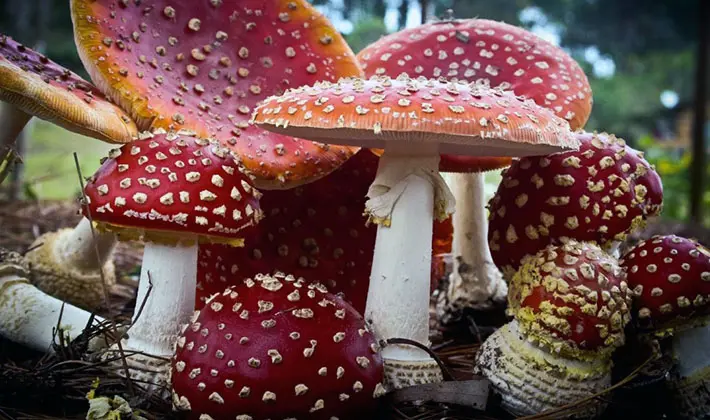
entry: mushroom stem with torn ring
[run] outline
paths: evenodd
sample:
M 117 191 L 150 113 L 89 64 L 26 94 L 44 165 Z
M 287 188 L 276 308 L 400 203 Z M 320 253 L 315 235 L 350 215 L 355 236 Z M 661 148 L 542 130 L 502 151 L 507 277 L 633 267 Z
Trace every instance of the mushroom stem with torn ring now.
M 251 184 L 251 178 L 235 155 L 213 141 L 197 138 L 191 132 L 183 131 L 175 133 L 159 129 L 151 133 L 145 133 L 140 139 L 113 151 L 85 188 L 91 214 L 99 229 L 116 232 L 119 240 L 139 239 L 146 242 L 138 293 L 138 304 L 133 325 L 123 349 L 135 350 L 149 356 L 135 356 L 131 362 L 140 365 L 157 365 L 158 375 L 143 379 L 155 383 L 164 382 L 166 378 L 160 375 L 168 365 L 154 357 L 170 358 L 181 324 L 186 323 L 194 308 L 196 285 L 197 247 L 198 241 L 223 243 L 235 246 L 244 245 L 239 236 L 241 230 L 258 222 L 262 216 L 258 201 L 260 194 Z
M 26 261 L 17 253 L 0 249 L 0 335 L 13 342 L 37 351 L 51 351 L 54 340 L 55 329 L 59 326 L 68 341 L 78 336 L 87 327 L 91 317 L 91 313 L 66 303 L 43 292 L 31 284 L 28 279 L 29 273 Z M 100 323 L 104 321 L 99 317 L 94 317 L 94 322 Z
M 452 192 L 456 200 L 456 209 L 453 215 L 453 223 L 454 233 L 452 247 L 453 269 L 450 275 L 448 288 L 440 294 L 437 304 L 437 314 L 443 323 L 451 322 L 460 316 L 464 308 L 486 309 L 496 302 L 504 303 L 507 295 L 507 286 L 500 272 L 493 262 L 487 239 L 488 226 L 485 206 L 484 187 L 484 173 L 455 173 L 451 175 Z
M 385 153 L 380 159 L 377 176 L 368 193 L 372 218 L 378 225 L 365 314 L 366 319 L 374 323 L 376 334 L 382 338 L 403 337 L 421 343 L 429 344 L 429 313 L 428 309 L 433 225 L 434 216 L 442 220 L 453 211 L 453 199 L 445 183 L 438 173 L 439 156 L 437 144 L 425 143 L 401 145 L 394 142 L 385 146 Z M 439 375 L 438 368 L 427 353 L 415 347 L 394 344 L 384 348 L 382 352 L 383 358 L 413 365 L 424 363 L 431 365 L 435 375 Z
M 45 233 L 35 240 L 25 257 L 32 268 L 32 282 L 41 290 L 61 300 L 89 310 L 94 310 L 104 305 L 104 289 L 112 287 L 116 282 L 115 266 L 110 258 L 117 242 L 115 235 L 110 232 L 92 231 L 91 222 L 84 217 L 74 228 L 62 229 L 58 231 Z
M 530 101 L 525 101 L 508 92 L 476 84 L 410 78 L 403 74 L 395 80 L 388 77 L 375 77 L 371 79 L 342 79 L 336 84 L 324 82 L 287 91 L 284 95 L 267 99 L 255 111 L 253 120 L 265 129 L 301 138 L 385 150 L 380 162 L 377 175 L 368 192 L 365 212 L 378 226 L 366 314 L 379 338 L 399 337 L 426 343 L 428 339 L 428 302 L 433 218 L 445 219 L 453 210 L 454 203 L 450 191 L 438 172 L 439 153 L 490 156 L 523 156 L 577 148 L 578 144 L 565 121 Z M 441 372 L 435 362 L 422 352 L 393 346 L 384 354 L 388 386 L 396 388 L 441 379 Z

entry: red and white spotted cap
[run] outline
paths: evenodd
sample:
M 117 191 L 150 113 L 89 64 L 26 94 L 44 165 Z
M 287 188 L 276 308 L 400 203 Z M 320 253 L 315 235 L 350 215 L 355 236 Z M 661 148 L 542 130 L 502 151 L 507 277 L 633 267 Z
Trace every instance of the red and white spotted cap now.
M 657 235 L 636 245 L 622 257 L 621 264 L 627 270 L 629 286 L 635 293 L 636 315 L 640 325 L 653 328 L 679 327 L 690 325 L 692 318 L 703 318 L 710 310 L 710 250 L 695 241 L 674 235 Z
M 647 219 L 659 215 L 662 209 L 663 191 L 660 176 L 644 158 L 643 154 L 627 146 L 623 140 L 607 134 L 576 132 L 575 136 L 582 144 L 579 150 L 554 154 L 547 156 L 522 158 L 506 169 L 496 193 L 489 203 L 489 244 L 494 261 L 508 277 L 517 270 L 523 257 L 534 254 L 549 244 L 558 244 L 562 238 L 573 238 L 580 241 L 592 241 L 602 245 L 615 240 L 623 240 L 627 234 L 641 227 Z
M 264 189 L 287 188 L 306 183 L 332 172 L 350 157 L 356 149 L 339 146 L 328 146 L 267 132 L 248 123 L 252 108 L 267 96 L 280 93 L 289 88 L 322 80 L 336 81 L 341 77 L 362 75 L 351 48 L 328 20 L 305 0 L 153 0 L 149 2 L 117 0 L 71 0 L 71 6 L 77 50 L 93 81 L 132 114 L 142 130 L 159 127 L 171 130 L 188 129 L 195 131 L 198 136 L 216 138 L 239 155 L 245 166 L 255 177 L 256 186 Z
M 522 28 L 504 23 L 483 19 L 464 19 L 432 22 L 397 32 L 381 38 L 360 51 L 357 56 L 367 76 L 384 75 L 395 77 L 404 72 L 411 77 L 444 78 L 452 80 L 472 81 L 483 80 L 491 86 L 509 90 L 555 112 L 558 116 L 567 120 L 573 130 L 583 127 L 589 117 L 592 107 L 591 87 L 583 70 L 575 60 L 559 47 Z M 452 155 L 443 155 L 439 166 L 442 171 L 463 172 L 494 169 L 508 165 L 511 159 L 490 157 L 468 157 Z
M 235 246 L 244 245 L 239 236 L 244 228 L 257 224 L 264 216 L 259 204 L 260 193 L 251 183 L 251 178 L 234 154 L 213 141 L 201 139 L 186 131 L 174 133 L 159 129 L 152 133 L 145 133 L 140 139 L 113 150 L 85 187 L 92 219 L 100 228 L 116 232 L 119 237 L 165 243 L 192 241 L 223 243 Z
M 325 287 L 317 283 L 307 283 L 290 275 L 277 274 L 255 276 L 212 297 L 201 311 L 197 312 L 178 340 L 172 370 L 173 404 L 179 410 L 189 412 L 188 419 L 228 419 L 249 420 L 281 418 L 327 420 L 342 418 L 363 418 L 376 407 L 377 398 L 385 392 L 381 383 L 384 373 L 375 338 L 367 328 L 361 315 L 341 299 L 327 292 Z

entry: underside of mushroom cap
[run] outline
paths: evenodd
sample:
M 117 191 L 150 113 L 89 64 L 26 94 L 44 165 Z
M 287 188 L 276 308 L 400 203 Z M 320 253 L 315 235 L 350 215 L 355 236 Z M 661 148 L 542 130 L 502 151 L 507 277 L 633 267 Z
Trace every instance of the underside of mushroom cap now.
M 501 22 L 482 19 L 467 19 L 433 22 L 400 31 L 381 38 L 358 53 L 357 57 L 367 76 L 384 75 L 395 77 L 405 72 L 411 77 L 443 78 L 468 81 L 482 80 L 494 87 L 500 87 L 532 100 L 538 104 L 554 111 L 558 116 L 567 120 L 573 130 L 581 128 L 588 119 L 592 105 L 591 89 L 587 78 L 579 64 L 560 48 L 524 29 Z M 441 157 L 440 170 L 446 172 L 476 172 L 500 168 L 510 164 L 510 159 L 445 155 Z
M 287 188 L 314 180 L 331 172 L 351 156 L 355 150 L 347 147 L 327 146 L 267 132 L 248 123 L 252 107 L 269 95 L 282 93 L 287 88 L 322 80 L 336 81 L 339 77 L 360 75 L 361 71 L 351 50 L 331 23 L 305 0 L 203 0 L 191 1 L 157 0 L 149 3 L 112 0 L 71 0 L 76 43 L 80 56 L 95 83 L 132 114 L 142 129 L 155 128 L 194 130 L 199 136 L 216 138 L 241 156 L 245 165 L 255 176 L 258 188 Z
M 575 137 L 582 143 L 579 150 L 517 160 L 503 172 L 503 178 L 496 193 L 489 203 L 489 227 L 488 238 L 494 262 L 509 277 L 519 268 L 521 260 L 550 244 L 559 244 L 563 238 L 572 238 L 581 241 L 592 241 L 604 246 L 612 241 L 622 240 L 630 233 L 642 227 L 648 219 L 661 214 L 663 195 L 661 179 L 653 167 L 643 158 L 643 154 L 627 146 L 624 141 L 610 134 L 576 132 Z
M 512 278 L 508 295 L 509 311 L 519 322 L 521 331 L 538 344 L 564 356 L 581 360 L 593 360 L 607 356 L 624 343 L 624 328 L 631 318 L 631 293 L 626 283 L 626 275 L 615 259 L 593 244 L 569 240 L 561 246 L 549 246 L 532 256 L 526 257 L 520 269 Z
M 539 414 L 547 410 L 558 408 L 589 397 L 609 387 L 611 382 L 611 362 L 609 358 L 598 358 L 587 362 L 565 358 L 547 351 L 526 340 L 524 333 L 520 331 L 517 320 L 513 320 L 499 329 L 487 338 L 476 354 L 474 373 L 483 375 L 489 380 L 494 391 L 502 397 L 502 407 L 516 416 L 522 416 Z M 576 404 L 575 408 L 550 415 L 554 418 L 588 418 L 598 416 L 606 407 L 602 399 L 595 398 L 583 404 Z
M 521 156 L 542 154 L 578 148 L 578 140 L 572 135 L 567 122 L 529 100 L 524 100 L 507 91 L 492 89 L 481 84 L 450 82 L 422 78 L 412 79 L 404 74 L 394 79 L 384 76 L 373 77 L 369 79 L 343 78 L 336 83 L 324 82 L 292 89 L 280 96 L 272 96 L 257 106 L 253 116 L 255 123 L 271 131 L 310 139 L 370 148 L 384 148 L 389 141 L 405 145 L 436 144 L 439 153 L 475 156 Z
M 110 143 L 129 143 L 137 133 L 136 125 L 126 113 L 112 103 L 95 87 L 74 73 L 40 54 L 4 35 L 0 34 L 0 101 L 8 102 L 26 113 L 58 125 L 68 130 Z
M 202 139 L 187 131 L 169 132 L 159 129 L 152 133 L 144 133 L 141 139 L 113 150 L 84 188 L 89 204 L 81 209 L 91 213 L 91 219 L 102 229 L 114 232 L 122 239 L 147 241 L 166 244 L 203 242 L 228 244 L 234 246 L 243 246 L 242 230 L 257 223 L 264 217 L 259 205 L 260 191 L 252 186 L 249 174 L 239 161 L 236 155 L 212 140 Z
M 181 411 L 190 411 L 188 419 L 252 419 L 301 418 L 305 419 L 364 418 L 376 405 L 376 399 L 385 392 L 381 384 L 383 374 L 382 361 L 376 341 L 361 315 L 341 299 L 329 293 L 323 285 L 281 273 L 273 275 L 258 275 L 211 298 L 202 310 L 197 312 L 178 340 L 172 373 L 173 397 L 174 406 Z
M 636 310 L 635 314 L 640 326 L 658 331 L 691 328 L 708 321 L 707 317 L 710 312 L 710 250 L 695 241 L 674 235 L 658 235 L 638 243 L 622 257 L 621 264 L 628 273 L 628 285 L 635 293 L 634 306 Z
M 68 228 L 52 232 L 48 232 L 41 236 L 30 246 L 31 251 L 24 255 L 31 267 L 30 279 L 33 285 L 44 292 L 56 298 L 87 310 L 94 311 L 104 303 L 104 287 L 109 288 L 116 283 L 115 267 L 112 259 L 108 259 L 102 268 L 103 274 L 96 269 L 83 270 L 75 265 L 63 263 L 58 257 L 56 244 L 65 241 L 71 236 L 73 229 Z

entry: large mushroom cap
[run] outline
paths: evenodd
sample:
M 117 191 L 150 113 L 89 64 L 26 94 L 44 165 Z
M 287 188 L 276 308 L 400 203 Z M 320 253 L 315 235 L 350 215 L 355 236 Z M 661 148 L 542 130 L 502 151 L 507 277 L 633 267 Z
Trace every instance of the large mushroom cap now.
M 186 1 L 156 0 L 139 2 L 112 0 L 71 0 L 72 14 L 79 55 L 96 84 L 130 111 L 142 128 L 192 129 L 200 136 L 217 138 L 241 156 L 245 165 L 256 177 L 257 188 L 281 188 L 301 184 L 328 174 L 351 156 L 354 150 L 343 147 L 331 147 L 266 132 L 248 124 L 251 108 L 268 95 L 281 93 L 285 89 L 321 80 L 334 81 L 343 76 L 359 76 L 361 72 L 351 50 L 329 21 L 304 0 L 202 0 Z
M 363 148 L 337 170 L 323 179 L 288 190 L 265 191 L 259 203 L 266 217 L 259 224 L 244 231 L 245 247 L 241 248 L 206 244 L 200 246 L 197 275 L 198 281 L 197 304 L 200 308 L 211 295 L 222 292 L 234 279 L 252 277 L 260 273 L 286 272 L 295 276 L 322 283 L 333 293 L 342 293 L 345 299 L 359 312 L 364 312 L 375 243 L 376 225 L 366 225 L 366 218 L 363 214 L 367 190 L 374 179 L 379 158 Z M 451 252 L 451 222 L 447 221 L 434 223 L 433 253 Z
M 567 120 L 573 130 L 581 128 L 589 118 L 593 101 L 588 79 L 579 64 L 560 48 L 525 29 L 508 24 L 484 19 L 464 19 L 429 23 L 395 33 L 381 38 L 358 53 L 357 57 L 367 75 L 397 75 L 405 71 L 412 77 L 444 78 L 470 81 L 485 80 L 492 86 L 512 91 L 554 111 L 557 115 Z
M 173 400 L 177 409 L 190 410 L 189 419 L 231 419 L 306 418 L 310 419 L 359 418 L 374 407 L 375 398 L 382 394 L 383 364 L 373 336 L 368 330 L 362 317 L 350 306 L 317 283 L 308 284 L 290 275 L 261 275 L 245 280 L 243 285 L 231 287 L 208 301 L 205 307 L 195 316 L 178 341 L 172 374 Z
M 504 171 L 503 178 L 490 204 L 489 244 L 495 263 L 508 275 L 517 270 L 523 257 L 533 254 L 547 245 L 559 243 L 560 239 L 567 237 L 582 241 L 592 241 L 602 244 L 615 240 L 622 240 L 625 236 L 645 223 L 648 218 L 659 215 L 662 207 L 663 191 L 660 177 L 641 153 L 627 146 L 623 140 L 607 134 L 576 132 L 575 137 L 582 143 L 579 150 L 538 157 L 522 158 Z
M 621 263 L 628 273 L 629 286 L 635 293 L 635 307 L 640 324 L 651 324 L 658 329 L 692 325 L 691 318 L 703 319 L 710 309 L 710 250 L 692 240 L 674 235 L 662 236 L 658 235 L 637 244 L 623 256 Z
M 545 153 L 577 148 L 578 144 L 565 121 L 530 101 L 519 98 L 509 92 L 472 83 L 447 82 L 422 78 L 414 79 L 402 75 L 394 79 L 383 76 L 368 79 L 346 78 L 335 83 L 325 82 L 289 90 L 281 96 L 268 98 L 256 108 L 253 121 L 269 130 L 320 141 L 333 141 L 342 144 L 372 148 L 383 148 L 388 141 L 438 144 L 440 153 L 482 156 L 520 156 Z
M 323 283 L 334 293 L 344 293 L 346 299 L 359 311 L 364 311 L 375 242 L 376 226 L 365 226 L 366 219 L 363 215 L 367 191 L 375 176 L 378 158 L 367 150 L 362 150 L 345 163 L 342 167 L 326 177 L 311 183 L 288 190 L 266 191 L 259 202 L 266 218 L 258 225 L 244 231 L 245 248 L 234 248 L 217 245 L 200 246 L 197 300 L 204 300 L 213 294 L 221 292 L 236 279 L 252 277 L 260 273 L 286 272 L 296 276 Z
M 260 192 L 252 186 L 250 177 L 235 155 L 215 142 L 196 137 L 191 133 L 183 131 L 167 133 L 161 129 L 152 134 L 145 134 L 141 139 L 113 150 L 85 187 L 92 219 L 102 227 L 128 239 L 146 239 L 153 242 L 175 243 L 191 235 L 203 242 L 224 243 L 239 247 L 244 241 L 237 236 L 244 228 L 257 224 L 263 215 L 259 205 Z
M 601 353 L 608 353 L 624 343 L 623 329 L 631 318 L 631 293 L 626 283 L 626 275 L 616 260 L 594 244 L 570 240 L 562 245 L 550 245 L 527 259 L 512 279 L 508 295 L 510 312 L 518 319 L 522 331 L 541 344 L 567 356 L 579 359 L 598 358 Z
M 136 125 L 127 114 L 106 99 L 98 89 L 74 73 L 49 59 L 6 36 L 0 34 L 0 101 L 8 102 L 26 113 L 51 122 L 71 131 L 111 143 L 129 143 L 137 133 Z
M 384 37 L 360 51 L 357 56 L 367 76 L 382 75 L 396 76 L 405 72 L 411 77 L 444 78 L 468 81 L 483 80 L 492 86 L 512 91 L 554 111 L 557 115 L 567 120 L 573 130 L 580 128 L 585 124 L 591 111 L 592 99 L 591 89 L 587 78 L 579 64 L 560 48 L 524 29 L 509 24 L 482 19 L 467 19 L 433 22 L 400 31 Z M 511 164 L 508 158 L 443 155 L 440 162 L 440 171 L 459 172 L 479 171 L 499 168 Z

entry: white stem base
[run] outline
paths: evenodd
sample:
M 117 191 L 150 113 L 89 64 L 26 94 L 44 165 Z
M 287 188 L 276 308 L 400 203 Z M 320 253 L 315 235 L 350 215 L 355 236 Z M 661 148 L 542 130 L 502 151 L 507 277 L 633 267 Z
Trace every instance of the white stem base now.
M 171 357 L 174 351 L 174 346 L 182 325 L 188 322 L 194 310 L 196 289 L 197 243 L 186 246 L 169 246 L 152 243 L 147 243 L 144 250 L 143 262 L 137 297 L 136 309 L 132 326 L 128 331 L 129 337 L 124 344 L 127 349 L 161 357 Z M 142 304 L 144 308 L 139 312 Z
M 487 309 L 497 302 L 504 302 L 507 295 L 507 286 L 502 275 L 493 262 L 487 239 L 488 224 L 485 212 L 484 174 L 451 174 L 452 189 L 456 202 L 456 210 L 453 216 L 454 235 L 452 244 L 453 268 L 446 292 L 440 296 L 437 312 L 441 321 L 445 323 L 457 319 L 464 308 Z
M 50 296 L 33 286 L 24 278 L 14 275 L 0 277 L 0 334 L 12 341 L 38 351 L 52 351 L 53 329 L 58 326 L 64 330 L 65 336 L 69 341 L 79 335 L 88 324 L 91 314 L 88 312 Z M 102 322 L 103 318 L 95 317 L 95 322 Z
M 710 413 L 710 395 L 707 384 L 710 379 L 710 326 L 700 326 L 676 332 L 673 338 L 672 346 L 677 365 L 677 375 L 672 382 L 675 393 L 674 397 L 678 405 L 680 417 L 687 419 L 706 419 Z
M 64 261 L 86 271 L 91 270 L 97 270 L 104 265 L 111 255 L 117 243 L 116 235 L 112 233 L 96 231 L 92 234 L 91 222 L 87 218 L 83 218 L 66 238 L 61 242 L 56 244 L 56 251 L 60 261 Z

